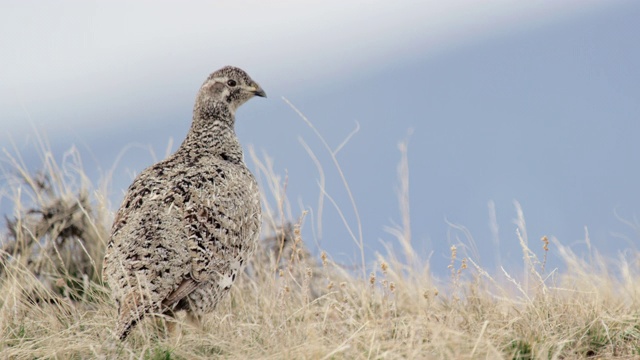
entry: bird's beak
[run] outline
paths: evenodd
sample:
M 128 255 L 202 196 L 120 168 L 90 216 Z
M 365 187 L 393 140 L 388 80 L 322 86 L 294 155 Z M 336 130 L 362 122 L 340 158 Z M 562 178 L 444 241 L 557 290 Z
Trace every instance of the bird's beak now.
M 254 86 L 249 87 L 249 91 L 254 92 L 252 93 L 256 96 L 264 97 L 266 98 L 267 96 L 265 92 L 259 85 L 255 84 Z

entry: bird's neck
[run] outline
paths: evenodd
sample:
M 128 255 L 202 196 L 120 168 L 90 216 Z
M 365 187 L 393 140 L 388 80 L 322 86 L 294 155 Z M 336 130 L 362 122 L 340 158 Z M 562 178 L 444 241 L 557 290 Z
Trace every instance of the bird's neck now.
M 201 157 L 217 157 L 226 161 L 237 162 L 242 162 L 243 155 L 241 146 L 237 138 L 234 127 L 235 121 L 235 117 L 233 113 L 226 104 L 217 102 L 208 104 L 198 104 L 194 109 L 192 125 L 188 133 L 186 138 L 178 150 L 182 155 L 197 161 Z

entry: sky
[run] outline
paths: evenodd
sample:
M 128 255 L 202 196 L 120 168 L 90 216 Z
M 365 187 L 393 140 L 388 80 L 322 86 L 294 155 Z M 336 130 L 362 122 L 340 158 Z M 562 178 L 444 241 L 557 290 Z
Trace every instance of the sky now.
M 398 144 L 407 140 L 408 148 L 412 243 L 421 259 L 429 261 L 434 272 L 446 273 L 451 244 L 468 250 L 477 262 L 490 269 L 515 268 L 523 262 L 516 232 L 514 200 L 522 206 L 532 248 L 541 254 L 540 236 L 554 237 L 580 254 L 586 252 L 585 228 L 593 246 L 611 257 L 638 246 L 639 226 L 631 226 L 640 209 L 640 173 L 637 167 L 640 101 L 640 45 L 634 35 L 640 33 L 640 3 L 631 1 L 464 1 L 307 1 L 279 1 L 193 2 L 182 5 L 165 2 L 12 1 L 4 3 L 0 19 L 0 148 L 17 149 L 34 170 L 39 164 L 36 133 L 46 137 L 57 159 L 73 145 L 81 150 L 85 170 L 95 181 L 112 169 L 110 197 L 114 211 L 133 176 L 177 147 L 189 128 L 195 93 L 209 73 L 227 64 L 242 67 L 265 89 L 270 98 L 251 100 L 237 112 L 237 133 L 246 150 L 250 146 L 272 158 L 275 171 L 286 177 L 293 218 L 305 210 L 304 237 L 315 252 L 321 247 L 342 263 L 359 262 L 359 253 L 339 213 L 354 230 L 357 220 L 341 178 L 320 138 L 286 101 L 298 108 L 335 150 L 354 129 L 358 130 L 336 155 L 353 195 L 361 222 L 366 259 L 370 261 L 390 243 L 398 252 L 402 249 L 386 228 L 402 222 L 397 193 Z M 325 196 L 321 219 L 318 209 L 321 175 L 303 144 L 309 146 L 324 170 L 325 190 L 341 211 Z M 491 222 L 494 207 L 497 229 Z M 558 264 L 552 250 L 551 264 Z

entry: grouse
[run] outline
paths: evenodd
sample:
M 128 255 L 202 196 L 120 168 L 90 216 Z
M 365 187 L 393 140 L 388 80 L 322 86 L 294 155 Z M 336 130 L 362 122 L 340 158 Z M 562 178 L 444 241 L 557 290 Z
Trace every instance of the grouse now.
M 110 287 L 118 309 L 116 335 L 123 341 L 138 321 L 148 314 L 172 314 L 176 311 L 185 310 L 189 319 L 198 323 L 202 315 L 212 311 L 216 305 L 226 294 L 254 251 L 261 230 L 261 214 L 260 193 L 256 180 L 243 161 L 243 152 L 234 128 L 236 109 L 254 96 L 266 97 L 266 92 L 242 70 L 236 67 L 228 66 L 212 73 L 201 86 L 196 98 L 191 127 L 184 141 L 173 155 L 141 172 L 129 187 L 122 204 L 115 216 L 103 266 L 103 277 Z

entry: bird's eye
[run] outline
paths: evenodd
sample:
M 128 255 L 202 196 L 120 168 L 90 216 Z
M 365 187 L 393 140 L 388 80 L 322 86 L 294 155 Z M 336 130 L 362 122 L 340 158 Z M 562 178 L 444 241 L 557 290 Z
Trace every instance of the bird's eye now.
M 227 85 L 231 87 L 235 87 L 237 83 L 235 82 L 237 81 L 230 79 L 232 80 L 228 80 Z

